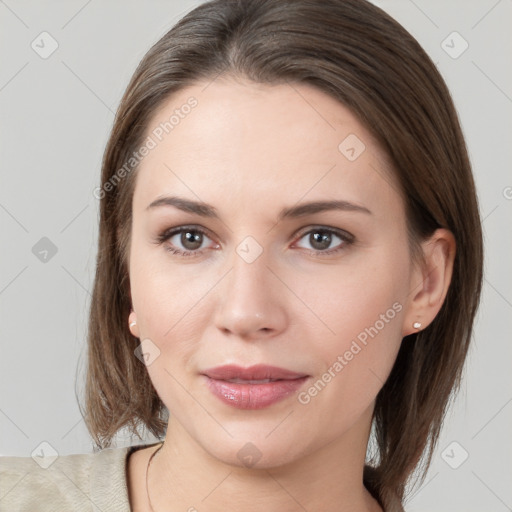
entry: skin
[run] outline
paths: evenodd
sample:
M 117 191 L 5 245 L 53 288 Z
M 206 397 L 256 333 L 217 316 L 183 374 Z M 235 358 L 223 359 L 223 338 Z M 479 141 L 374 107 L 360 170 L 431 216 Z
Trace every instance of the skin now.
M 262 85 L 227 76 L 185 88 L 163 104 L 149 124 L 148 134 L 193 95 L 199 103 L 141 162 L 135 186 L 129 268 L 133 309 L 128 320 L 132 334 L 155 345 L 161 353 L 146 367 L 157 392 L 172 414 L 164 444 L 151 463 L 148 486 L 154 511 L 202 510 L 293 511 L 298 510 L 375 511 L 382 510 L 363 485 L 362 473 L 375 399 L 391 370 L 404 335 L 414 332 L 413 323 L 420 320 L 424 329 L 438 313 L 449 287 L 455 250 L 453 235 L 442 228 L 422 244 L 426 265 L 414 265 L 409 252 L 404 204 L 382 150 L 351 112 L 334 99 L 309 85 Z M 208 390 L 198 372 L 222 364 L 249 366 L 260 362 L 311 375 L 301 391 L 307 391 L 351 346 L 352 341 L 398 302 L 401 310 L 306 404 L 300 403 L 297 394 L 261 410 L 242 411 L 226 405 Z M 149 510 L 144 473 L 154 446 L 136 451 L 129 460 L 129 491 L 134 510 Z M 187 225 L 203 228 L 208 234 L 192 258 L 169 252 L 169 247 L 185 250 L 179 233 L 160 245 L 154 242 L 165 229 Z M 308 201 L 342 200 L 366 207 L 370 212 L 334 210 L 324 211 L 278 221 L 279 211 Z M 146 207 L 162 196 L 176 196 L 213 205 L 220 219 L 208 218 L 170 206 Z M 333 235 L 328 249 L 341 249 L 325 255 L 309 236 L 319 227 L 343 230 L 355 237 L 351 245 Z M 356 134 L 367 148 L 352 162 L 337 147 L 350 134 Z M 249 235 L 262 249 L 261 255 L 249 264 L 235 249 Z M 250 441 L 261 457 L 253 467 L 245 467 L 236 454 Z

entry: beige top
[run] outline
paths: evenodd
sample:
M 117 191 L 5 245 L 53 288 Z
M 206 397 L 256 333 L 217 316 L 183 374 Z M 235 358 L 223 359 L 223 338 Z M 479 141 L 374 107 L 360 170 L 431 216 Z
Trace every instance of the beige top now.
M 0 512 L 116 512 L 131 512 L 128 493 L 127 478 L 127 464 L 130 454 L 137 450 L 158 444 L 154 444 L 107 449 L 91 454 L 77 454 L 60 456 L 45 469 L 31 457 L 0 457 Z M 405 512 L 400 501 L 385 503 L 384 510 L 387 512 Z
M 108 448 L 92 454 L 78 454 L 59 456 L 46 469 L 31 457 L 18 457 L 6 456 L 0 457 L 0 512 L 76 512 L 80 511 L 123 512 L 131 511 L 127 483 L 127 463 L 129 455 L 134 451 L 152 445 L 141 445 L 119 448 Z

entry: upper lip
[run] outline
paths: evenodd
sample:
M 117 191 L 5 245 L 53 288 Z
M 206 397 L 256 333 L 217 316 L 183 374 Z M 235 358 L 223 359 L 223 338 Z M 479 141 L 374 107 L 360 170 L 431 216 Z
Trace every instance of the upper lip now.
M 244 368 L 236 365 L 228 365 L 220 366 L 208 369 L 201 373 L 213 379 L 220 380 L 229 380 L 233 379 L 248 380 L 292 380 L 308 376 L 303 373 L 298 373 L 290 370 L 268 365 L 260 364 Z

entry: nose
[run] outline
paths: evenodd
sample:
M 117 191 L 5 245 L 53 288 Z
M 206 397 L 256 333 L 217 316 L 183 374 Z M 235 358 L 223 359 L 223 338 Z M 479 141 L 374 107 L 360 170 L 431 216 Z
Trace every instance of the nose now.
M 287 320 L 286 296 L 283 292 L 281 284 L 274 274 L 268 267 L 268 263 L 264 252 L 259 258 L 249 264 L 235 253 L 231 270 L 223 280 L 222 285 L 218 290 L 219 300 L 214 319 L 216 327 L 225 334 L 232 335 L 248 340 L 254 340 L 273 337 L 282 332 L 286 328 Z

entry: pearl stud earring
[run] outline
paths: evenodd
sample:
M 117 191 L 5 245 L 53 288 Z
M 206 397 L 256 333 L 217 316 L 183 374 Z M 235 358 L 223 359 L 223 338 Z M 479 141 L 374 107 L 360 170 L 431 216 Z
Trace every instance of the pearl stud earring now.
M 415 322 L 414 321 L 413 326 L 415 329 L 420 329 L 422 325 L 420 322 Z
M 130 323 L 129 326 L 132 327 L 136 325 L 136 321 L 134 321 Z

